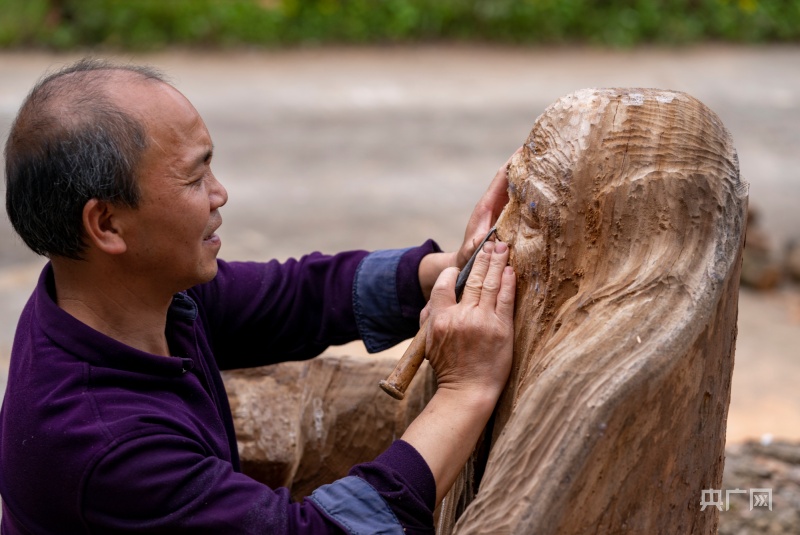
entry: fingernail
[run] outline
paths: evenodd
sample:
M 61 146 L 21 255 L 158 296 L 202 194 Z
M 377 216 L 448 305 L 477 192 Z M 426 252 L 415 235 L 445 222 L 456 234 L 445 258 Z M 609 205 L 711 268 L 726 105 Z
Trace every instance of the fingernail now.
M 508 248 L 507 244 L 506 244 L 502 242 L 496 242 L 495 244 L 494 251 L 497 253 L 504 253 L 507 249 Z
M 483 247 L 483 251 L 486 253 L 491 254 L 494 250 L 494 246 L 493 242 L 486 242 Z

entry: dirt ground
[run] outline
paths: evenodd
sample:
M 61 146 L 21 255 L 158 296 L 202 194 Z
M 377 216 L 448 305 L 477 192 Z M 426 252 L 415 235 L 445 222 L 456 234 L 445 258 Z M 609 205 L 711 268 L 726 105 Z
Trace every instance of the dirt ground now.
M 230 200 L 222 210 L 223 259 L 287 258 L 315 250 L 330 252 L 351 248 L 385 248 L 415 245 L 432 236 L 448 249 L 458 245 L 469 213 L 498 167 L 522 143 L 537 116 L 558 97 L 584 87 L 651 87 L 687 91 L 715 110 L 732 133 L 738 149 L 743 176 L 750 182 L 750 202 L 762 209 L 764 226 L 778 246 L 800 232 L 800 47 L 707 47 L 666 50 L 602 51 L 587 49 L 541 49 L 446 47 L 303 50 L 278 52 L 171 53 L 143 56 L 117 56 L 117 60 L 149 63 L 162 68 L 204 116 L 216 145 L 215 172 L 228 189 Z M 800 438 L 800 290 L 799 286 L 786 285 L 767 294 L 744 290 L 740 294 L 739 330 L 728 431 L 729 443 L 751 437 Z M 4 212 L 0 218 L 0 391 L 4 389 L 14 326 L 44 261 L 30 253 L 13 234 Z M 1 53 L 0 62 L 0 138 L 4 143 L 10 122 L 27 91 L 41 74 L 78 57 L 37 53 Z M 361 345 L 332 348 L 330 353 L 362 353 Z

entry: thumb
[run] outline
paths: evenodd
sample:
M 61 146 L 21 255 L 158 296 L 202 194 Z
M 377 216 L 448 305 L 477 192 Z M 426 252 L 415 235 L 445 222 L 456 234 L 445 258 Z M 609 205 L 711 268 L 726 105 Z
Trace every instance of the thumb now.
M 432 289 L 429 303 L 429 307 L 433 309 L 456 305 L 455 290 L 455 286 L 459 271 L 456 267 L 448 267 L 441 272 Z

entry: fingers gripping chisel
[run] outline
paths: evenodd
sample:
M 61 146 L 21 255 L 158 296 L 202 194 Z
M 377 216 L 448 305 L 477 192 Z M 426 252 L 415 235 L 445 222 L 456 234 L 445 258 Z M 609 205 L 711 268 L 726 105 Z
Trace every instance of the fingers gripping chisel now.
M 386 379 L 379 382 L 380 387 L 391 396 L 398 400 L 402 400 L 408 387 L 425 358 L 425 353 L 428 321 L 426 320 L 390 375 Z M 477 247 L 472 255 L 459 274 L 455 285 L 456 302 L 460 301 L 475 260 L 484 245 L 496 231 L 496 227 L 492 227 L 486 236 Z

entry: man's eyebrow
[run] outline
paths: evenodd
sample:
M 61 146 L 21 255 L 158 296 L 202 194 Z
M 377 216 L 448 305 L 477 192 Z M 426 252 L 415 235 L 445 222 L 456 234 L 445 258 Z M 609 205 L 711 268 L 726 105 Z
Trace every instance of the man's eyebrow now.
M 199 154 L 198 157 L 193 160 L 191 164 L 191 169 L 193 170 L 197 168 L 203 164 L 208 162 L 213 156 L 214 148 L 213 143 L 210 148 Z

